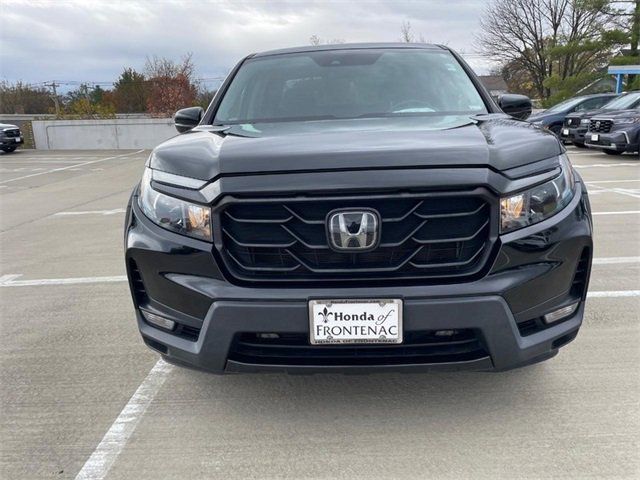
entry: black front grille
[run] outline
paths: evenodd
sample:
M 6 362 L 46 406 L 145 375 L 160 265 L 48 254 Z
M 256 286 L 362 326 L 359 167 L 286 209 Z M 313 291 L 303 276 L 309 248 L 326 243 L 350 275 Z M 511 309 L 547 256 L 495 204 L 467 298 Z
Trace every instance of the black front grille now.
M 572 127 L 576 126 L 576 127 L 580 125 L 581 118 L 575 118 L 567 117 L 566 119 L 565 117 L 564 125 L 568 127 Z
M 4 130 L 4 135 L 7 137 L 12 138 L 16 138 L 20 136 L 20 130 L 18 129 L 11 129 L 9 130 Z
M 609 133 L 611 130 L 613 124 L 613 120 L 591 120 L 589 126 L 589 131 L 597 133 Z
M 403 344 L 393 345 L 310 345 L 307 333 L 279 333 L 275 339 L 272 333 L 267 339 L 257 333 L 242 333 L 235 336 L 229 354 L 229 360 L 250 364 L 269 365 L 328 365 L 332 366 L 369 365 L 427 364 L 470 361 L 484 358 L 489 355 L 476 331 L 469 329 L 451 331 L 452 335 L 444 336 L 436 335 L 436 331 L 405 332 Z
M 485 198 L 478 195 L 448 196 L 444 195 L 358 197 L 260 201 L 232 201 L 219 213 L 222 241 L 221 253 L 226 266 L 236 278 L 251 281 L 262 281 L 396 279 L 459 278 L 477 274 L 482 268 L 489 253 L 492 224 L 491 205 Z M 329 244 L 326 231 L 327 215 L 334 209 L 375 209 L 381 220 L 379 246 L 371 251 L 358 253 L 334 251 Z

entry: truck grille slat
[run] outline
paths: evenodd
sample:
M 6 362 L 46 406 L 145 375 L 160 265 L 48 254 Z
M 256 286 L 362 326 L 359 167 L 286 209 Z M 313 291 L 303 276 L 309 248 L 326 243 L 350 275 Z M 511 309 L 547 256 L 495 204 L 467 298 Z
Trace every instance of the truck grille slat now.
M 13 138 L 17 138 L 20 137 L 20 130 L 18 129 L 6 129 L 8 130 L 4 130 L 4 133 L 5 137 Z
M 589 132 L 602 133 L 609 133 L 613 125 L 613 120 L 599 120 L 591 120 L 589 126 Z
M 334 197 L 327 198 L 230 200 L 216 214 L 220 223 L 222 242 L 219 252 L 226 267 L 233 276 L 242 281 L 306 281 L 415 279 L 471 276 L 478 273 L 486 263 L 491 244 L 491 206 L 488 200 L 479 194 L 428 194 Z M 360 209 L 372 209 L 380 213 L 380 245 L 373 250 L 364 252 L 339 252 L 330 248 L 326 231 L 326 220 L 329 213 L 337 209 Z

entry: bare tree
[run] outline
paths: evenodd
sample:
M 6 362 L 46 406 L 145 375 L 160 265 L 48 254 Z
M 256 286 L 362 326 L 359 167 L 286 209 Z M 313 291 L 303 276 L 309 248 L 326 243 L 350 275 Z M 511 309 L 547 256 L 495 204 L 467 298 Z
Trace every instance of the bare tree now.
M 610 2 L 606 0 L 492 0 L 481 17 L 482 32 L 478 39 L 479 46 L 482 52 L 502 64 L 511 64 L 527 72 L 540 98 L 549 98 L 552 87 L 571 77 L 587 79 L 588 75 L 602 67 L 610 57 L 614 48 L 620 44 L 622 37 L 611 29 L 610 18 Z
M 15 84 L 11 84 L 5 81 L 0 81 L 0 113 L 6 114 L 21 113 L 33 114 L 42 113 L 49 113 L 53 105 L 50 93 L 44 86 L 33 86 L 19 81 Z
M 312 34 L 309 39 L 309 43 L 314 46 L 316 46 L 326 44 L 341 44 L 345 43 L 345 40 L 340 38 L 334 38 L 326 41 L 321 38 L 318 35 Z
M 406 43 L 426 43 L 424 38 L 422 34 L 421 34 L 416 38 L 415 34 L 413 33 L 411 23 L 408 21 L 403 21 L 400 28 L 401 34 L 400 41 Z

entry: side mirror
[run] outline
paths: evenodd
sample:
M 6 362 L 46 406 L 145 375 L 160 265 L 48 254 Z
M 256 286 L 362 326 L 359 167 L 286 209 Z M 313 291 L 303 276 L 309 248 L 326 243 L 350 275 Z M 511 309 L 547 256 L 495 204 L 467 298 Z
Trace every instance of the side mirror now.
M 505 113 L 515 118 L 523 120 L 529 117 L 532 111 L 532 103 L 528 96 L 516 94 L 503 94 L 498 99 L 498 104 L 503 111 Z
M 176 128 L 178 132 L 182 133 L 190 130 L 199 124 L 201 119 L 204 114 L 203 108 L 198 106 L 199 107 L 191 107 L 182 109 L 177 111 L 174 116 L 173 120 Z

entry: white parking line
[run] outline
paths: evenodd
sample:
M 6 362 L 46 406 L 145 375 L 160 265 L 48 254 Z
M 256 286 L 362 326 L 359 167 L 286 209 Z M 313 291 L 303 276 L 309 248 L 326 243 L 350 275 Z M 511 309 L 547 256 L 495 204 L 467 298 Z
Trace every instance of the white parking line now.
M 596 216 L 597 215 L 625 215 L 636 214 L 640 214 L 640 210 L 633 210 L 631 211 L 620 211 L 600 212 L 592 212 L 592 215 Z
M 580 169 L 589 168 L 606 168 L 626 166 L 640 166 L 640 162 L 636 162 L 638 163 L 623 163 L 601 164 L 581 165 L 577 165 L 575 163 L 572 167 Z
M 623 290 L 619 291 L 598 291 L 588 292 L 587 297 L 590 298 L 604 298 L 627 297 L 635 297 L 640 296 L 640 290 Z
M 113 215 L 127 212 L 124 208 L 116 208 L 118 209 L 106 210 L 84 211 L 68 211 L 55 213 L 54 216 L 64 216 L 85 215 Z
M 134 155 L 140 153 L 144 151 L 143 149 L 137 151 L 125 154 L 103 158 L 95 160 L 80 163 L 63 167 L 57 168 L 42 172 L 35 173 L 2 181 L 0 181 L 0 184 L 2 184 L 16 181 L 41 175 L 72 169 L 77 167 L 96 163 L 105 161 L 129 156 Z
M 160 359 L 151 370 L 115 420 L 98 445 L 75 478 L 79 480 L 101 480 L 105 478 L 108 472 L 134 432 L 140 420 L 164 383 L 174 367 Z
M 64 278 L 37 279 L 31 280 L 15 280 L 23 275 L 20 274 L 9 274 L 7 275 L 0 276 L 0 287 L 22 287 L 35 286 L 58 285 L 88 284 L 101 283 L 126 282 L 127 280 L 126 275 L 114 276 L 86 277 Z
M 640 182 L 640 179 L 623 179 L 619 180 L 608 180 L 596 181 L 592 181 L 584 182 L 588 185 L 604 184 L 613 183 L 623 183 L 636 182 Z
M 101 158 L 102 154 L 86 155 L 74 155 L 70 154 L 66 155 L 62 155 L 44 154 L 46 155 L 26 156 L 0 157 L 0 163 L 7 162 L 29 161 L 50 160 L 79 160 L 96 159 Z
M 42 163 L 47 164 L 66 164 L 68 163 L 76 165 L 80 163 L 84 160 L 100 158 L 98 157 L 86 157 L 79 160 L 57 160 L 53 159 L 49 160 L 33 160 L 29 159 L 11 160 L 4 160 L 0 161 L 0 165 L 10 164 L 14 164 L 25 165 L 25 162 L 29 162 L 26 164 L 38 164 Z
M 637 189 L 612 188 L 603 187 L 598 185 L 591 185 L 590 187 L 597 190 L 592 190 L 592 192 L 597 192 L 614 193 L 622 195 L 640 199 L 640 195 Z
M 623 264 L 640 263 L 640 256 L 635 256 L 633 257 L 613 257 L 593 258 L 593 265 L 602 265 L 619 264 Z

